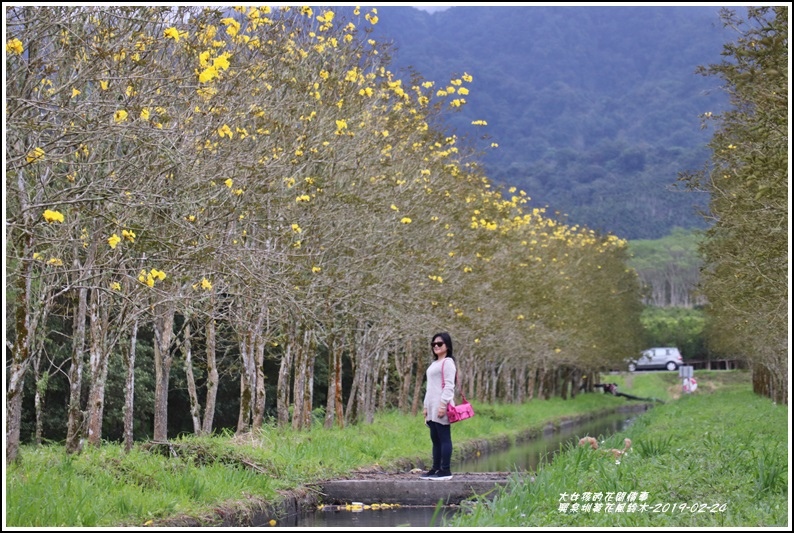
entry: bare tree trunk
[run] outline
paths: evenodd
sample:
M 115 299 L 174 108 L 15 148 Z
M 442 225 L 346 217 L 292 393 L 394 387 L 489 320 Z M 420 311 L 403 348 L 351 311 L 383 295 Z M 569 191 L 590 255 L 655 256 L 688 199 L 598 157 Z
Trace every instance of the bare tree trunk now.
M 490 393 L 488 397 L 491 403 L 495 403 L 499 400 L 496 393 L 498 388 L 497 386 L 499 382 L 499 368 L 494 365 L 491 368 L 491 377 L 489 386 L 490 388 Z
M 374 423 L 374 416 L 377 405 L 379 380 L 381 372 L 383 354 L 384 350 L 375 348 L 373 351 L 372 366 L 368 378 L 368 393 L 365 400 L 366 411 L 365 412 L 365 423 L 370 424 Z
M 264 422 L 264 418 L 266 401 L 266 393 L 264 367 L 264 362 L 265 340 L 261 334 L 257 334 L 254 350 L 255 376 L 255 397 L 253 409 L 253 428 L 261 428 Z
M 28 332 L 23 324 L 17 322 L 17 336 L 13 351 L 12 361 L 8 373 L 8 381 L 6 403 L 6 463 L 8 464 L 16 460 L 20 442 L 22 396 L 25 375 L 30 362 L 28 347 Z M 19 306 L 16 319 L 26 321 L 26 318 L 20 317 L 20 308 L 23 314 L 25 309 Z
M 581 371 L 575 369 L 570 372 L 569 376 L 570 376 L 569 382 L 571 387 L 571 398 L 574 400 L 578 392 L 578 383 L 582 380 L 580 379 Z
M 108 339 L 109 333 L 109 306 L 99 290 L 93 290 L 91 298 L 90 325 L 91 338 L 90 361 L 91 368 L 89 397 L 87 405 L 87 429 L 88 435 L 87 439 L 88 443 L 94 446 L 99 446 L 101 441 L 105 391 L 106 387 L 109 359 L 113 347 Z
M 310 429 L 313 424 L 313 397 L 314 383 L 315 361 L 316 345 L 314 341 L 314 334 L 307 331 L 304 337 L 304 348 L 305 354 L 303 359 L 305 376 L 304 385 L 303 406 L 302 410 L 303 416 L 303 428 Z
M 340 429 L 344 427 L 342 396 L 342 335 L 333 335 L 329 340 L 329 377 L 325 419 L 324 424 L 324 428 L 328 429 L 332 428 L 335 420 Z
M 305 330 L 303 336 L 302 342 L 296 341 L 296 347 L 297 355 L 295 359 L 295 375 L 293 391 L 294 401 L 292 427 L 296 430 L 306 429 L 311 426 L 313 382 L 313 345 L 313 333 L 309 330 Z
M 214 414 L 219 383 L 219 377 L 216 359 L 216 341 L 214 316 L 210 316 L 205 328 L 206 336 L 206 354 L 208 378 L 207 379 L 207 392 L 202 431 L 203 435 L 208 435 L 212 433 Z
M 526 379 L 527 379 L 526 372 L 526 366 L 522 366 L 516 370 L 517 375 L 516 380 L 516 397 L 515 399 L 516 403 L 520 404 L 524 403 L 525 399 Z
M 41 445 L 43 438 L 43 415 L 47 388 L 50 375 L 49 368 L 42 375 L 41 370 L 41 366 L 43 351 L 42 340 L 35 340 L 31 345 L 31 351 L 33 358 L 33 365 L 35 384 L 35 394 L 34 403 L 36 424 L 35 425 L 35 444 Z M 38 323 L 46 325 L 49 313 L 50 305 L 44 305 L 41 311 L 41 317 Z M 44 300 L 49 301 L 49 294 Z
M 285 352 L 282 357 L 280 362 L 279 373 L 277 388 L 277 413 L 278 425 L 281 427 L 286 426 L 289 422 L 290 386 L 290 381 L 292 362 L 292 344 L 288 341 L 285 346 Z
M 402 413 L 407 413 L 409 404 L 410 394 L 410 389 L 412 382 L 412 371 L 414 363 L 414 356 L 411 339 L 408 339 L 404 351 L 394 357 L 396 373 L 399 381 L 399 391 L 397 401 L 398 410 Z
M 529 377 L 527 385 L 527 400 L 530 401 L 534 398 L 536 378 L 537 373 L 536 369 L 532 368 L 529 371 Z
M 35 385 L 34 405 L 35 413 L 35 442 L 38 447 L 42 444 L 43 432 L 43 414 L 47 384 L 49 377 L 49 371 L 42 376 L 40 367 L 42 356 L 42 352 L 37 352 L 33 359 L 33 366 Z
M 124 448 L 128 454 L 131 450 L 133 445 L 134 411 L 134 365 L 135 365 L 138 323 L 137 318 L 133 323 L 130 338 L 129 350 L 125 358 L 126 373 L 125 388 L 124 419 Z
M 419 412 L 424 399 L 423 396 L 422 384 L 426 376 L 425 357 L 418 357 L 416 365 L 416 373 L 414 381 L 414 391 L 411 412 L 415 417 Z
M 544 368 L 540 368 L 538 371 L 538 375 L 537 380 L 538 384 L 537 391 L 537 396 L 539 399 L 544 397 L 545 393 L 546 383 L 546 372 Z
M 240 374 L 240 404 L 236 434 L 242 434 L 249 430 L 251 418 L 253 397 L 252 388 L 253 360 L 253 332 L 248 332 L 243 338 L 240 343 L 240 353 L 242 361 L 242 368 Z
M 154 348 L 155 370 L 155 390 L 154 427 L 153 440 L 158 441 L 167 441 L 168 436 L 167 432 L 168 426 L 167 416 L 168 394 L 170 371 L 173 359 L 171 348 L 173 333 L 175 306 L 174 301 L 170 301 L 156 305 L 156 314 L 154 322 L 154 329 L 155 341 Z
M 389 376 L 388 367 L 388 352 L 385 352 L 386 363 L 381 367 L 380 390 L 380 398 L 378 404 L 377 410 L 385 411 L 388 407 L 388 393 Z
M 292 428 L 299 431 L 302 427 L 302 415 L 301 411 L 304 405 L 304 396 L 305 390 L 304 385 L 306 377 L 304 371 L 303 365 L 304 365 L 303 359 L 305 356 L 303 347 L 297 339 L 293 338 L 290 343 L 293 345 L 294 361 L 293 398 Z
M 560 395 L 564 401 L 568 399 L 568 387 L 570 370 L 567 366 L 558 370 L 559 376 L 558 380 L 561 382 L 561 386 Z
M 372 371 L 373 358 L 367 338 L 368 334 L 366 332 L 356 344 L 356 358 L 358 362 L 356 370 L 358 387 L 355 400 L 356 406 L 356 422 L 360 422 L 366 419 L 368 408 L 367 401 L 371 394 L 371 383 L 370 379 Z
M 81 287 L 78 291 L 78 303 L 74 318 L 74 328 L 72 358 L 69 373 L 70 395 L 67 424 L 66 449 L 67 453 L 76 453 L 80 451 L 83 422 L 81 404 L 83 361 L 87 308 L 87 288 Z
M 186 379 L 190 405 L 190 415 L 193 422 L 194 432 L 197 435 L 202 436 L 201 411 L 193 370 L 191 332 L 191 327 L 187 316 L 184 331 L 184 341 L 182 346 L 182 350 L 184 358 L 184 366 L 186 374 Z
M 358 370 L 359 364 L 359 359 L 358 355 L 354 355 L 352 359 L 352 367 L 353 379 L 349 396 L 345 411 L 344 419 L 346 424 L 356 423 L 358 416 L 357 408 L 358 404 L 357 400 L 358 396 L 359 383 L 361 376 Z

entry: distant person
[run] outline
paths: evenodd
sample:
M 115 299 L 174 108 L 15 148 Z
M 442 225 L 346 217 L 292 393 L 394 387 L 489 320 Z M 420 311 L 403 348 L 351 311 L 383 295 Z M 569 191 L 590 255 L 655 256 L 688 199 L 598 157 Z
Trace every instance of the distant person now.
M 447 414 L 447 405 L 454 397 L 454 387 L 457 370 L 453 355 L 452 339 L 446 331 L 434 335 L 431 342 L 431 349 L 435 358 L 426 371 L 427 383 L 423 406 L 423 413 L 426 425 L 429 427 L 432 444 L 432 468 L 420 476 L 424 479 L 439 480 L 452 479 L 450 468 L 452 452 L 451 427 Z

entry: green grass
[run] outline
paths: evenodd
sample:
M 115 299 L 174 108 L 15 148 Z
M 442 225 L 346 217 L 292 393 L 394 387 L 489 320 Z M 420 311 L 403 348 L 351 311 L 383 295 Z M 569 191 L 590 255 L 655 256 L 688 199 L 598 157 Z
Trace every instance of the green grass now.
M 276 502 L 280 492 L 324 479 L 348 475 L 353 470 L 378 466 L 388 471 L 427 466 L 430 458 L 430 439 L 422 418 L 390 412 L 377 415 L 373 424 L 323 430 L 319 425 L 303 433 L 269 426 L 253 434 L 236 437 L 230 434 L 172 439 L 170 451 L 139 444 L 127 455 L 119 444 L 105 443 L 99 448 L 86 448 L 80 455 L 68 456 L 61 445 L 22 446 L 19 460 L 6 468 L 6 525 L 12 527 L 90 527 L 155 525 L 178 516 L 200 517 L 209 523 L 233 511 L 244 514 L 264 502 Z M 572 450 L 572 464 L 560 475 L 553 470 L 568 460 L 556 461 L 540 473 L 554 489 L 540 497 L 517 493 L 521 508 L 536 509 L 529 514 L 545 525 L 559 525 L 570 518 L 547 508 L 555 490 L 579 486 L 579 476 L 592 477 L 593 486 L 626 490 L 632 486 L 647 491 L 656 499 L 674 497 L 660 489 L 667 483 L 682 489 L 692 484 L 699 490 L 675 496 L 695 497 L 735 476 L 756 499 L 758 517 L 754 523 L 732 498 L 726 524 L 745 525 L 770 524 L 786 513 L 785 499 L 781 512 L 779 498 L 787 487 L 786 444 L 784 406 L 775 407 L 749 393 L 749 376 L 720 372 L 710 377 L 698 375 L 700 393 L 674 401 L 676 374 L 659 372 L 630 376 L 633 383 L 621 382 L 618 390 L 641 397 L 659 397 L 667 401 L 637 419 L 627 435 L 636 441 L 632 452 L 620 466 L 593 458 L 582 449 Z M 462 454 L 469 443 L 500 438 L 511 441 L 527 431 L 582 414 L 607 411 L 634 401 L 598 393 L 579 395 L 574 399 L 535 400 L 522 405 L 490 405 L 472 402 L 477 416 L 453 427 L 455 454 Z M 485 517 L 489 510 L 479 506 L 472 514 L 458 519 L 519 525 L 508 518 Z M 740 452 L 721 445 L 722 439 L 743 427 Z M 689 467 L 710 475 L 706 486 L 703 479 L 681 481 Z M 680 454 L 681 449 L 698 445 L 711 447 L 710 453 Z M 694 419 L 703 427 L 715 427 L 691 442 Z M 763 445 L 756 443 L 759 417 L 769 432 Z M 697 402 L 719 396 L 722 409 L 708 409 Z M 547 483 L 531 484 L 531 491 L 541 490 Z M 623 437 L 615 437 L 607 443 L 616 447 Z M 747 413 L 751 405 L 764 412 Z M 604 377 L 616 382 L 622 375 Z M 678 466 L 668 473 L 670 461 Z M 734 424 L 734 412 L 740 420 Z
M 754 395 L 740 373 L 703 373 L 696 373 L 698 392 L 656 407 L 642 416 L 622 434 L 610 436 L 601 448 L 621 448 L 624 437 L 632 438 L 632 449 L 617 461 L 609 454 L 583 447 L 572 447 L 557 455 L 552 463 L 540 469 L 534 482 L 526 482 L 521 474 L 514 474 L 513 482 L 492 501 L 477 503 L 447 522 L 449 526 L 468 527 L 780 527 L 789 525 L 788 486 L 788 407 Z M 624 501 L 623 511 L 592 508 L 594 495 L 600 495 L 602 503 L 609 493 L 635 498 L 633 502 Z M 635 383 L 656 378 L 636 375 Z M 579 503 L 579 512 L 571 512 L 572 503 Z M 561 498 L 571 505 L 561 508 Z M 629 502 L 639 507 L 629 510 Z

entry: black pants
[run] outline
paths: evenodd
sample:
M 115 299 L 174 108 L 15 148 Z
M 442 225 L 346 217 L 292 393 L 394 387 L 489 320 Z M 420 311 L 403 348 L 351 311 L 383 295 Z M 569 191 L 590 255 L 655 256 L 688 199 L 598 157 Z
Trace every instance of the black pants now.
M 428 422 L 432 444 L 433 469 L 450 470 L 452 450 L 453 450 L 451 435 L 451 426 L 431 421 Z

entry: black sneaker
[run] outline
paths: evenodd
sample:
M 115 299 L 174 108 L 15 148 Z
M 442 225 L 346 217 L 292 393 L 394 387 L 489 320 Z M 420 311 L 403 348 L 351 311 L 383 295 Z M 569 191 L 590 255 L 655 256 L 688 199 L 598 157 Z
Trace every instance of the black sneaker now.
M 430 479 L 435 478 L 437 474 L 440 470 L 433 468 L 428 471 L 420 476 L 421 479 Z
M 434 476 L 429 479 L 436 480 L 447 480 L 452 479 L 452 475 L 450 470 L 448 469 L 442 469 L 437 472 L 435 476 Z

